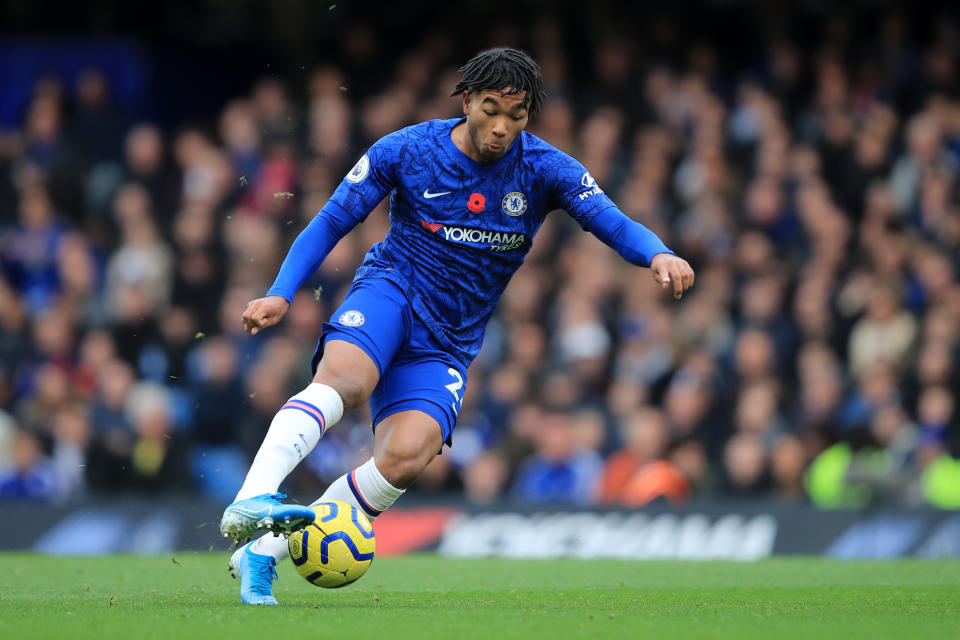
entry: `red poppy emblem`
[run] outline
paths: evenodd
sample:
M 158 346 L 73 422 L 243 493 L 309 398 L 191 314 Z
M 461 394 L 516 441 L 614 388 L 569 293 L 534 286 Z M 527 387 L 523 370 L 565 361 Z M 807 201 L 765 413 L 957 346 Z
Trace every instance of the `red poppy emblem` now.
M 485 196 L 479 193 L 474 193 L 470 195 L 468 202 L 468 208 L 473 212 L 480 212 L 484 210 L 485 206 Z

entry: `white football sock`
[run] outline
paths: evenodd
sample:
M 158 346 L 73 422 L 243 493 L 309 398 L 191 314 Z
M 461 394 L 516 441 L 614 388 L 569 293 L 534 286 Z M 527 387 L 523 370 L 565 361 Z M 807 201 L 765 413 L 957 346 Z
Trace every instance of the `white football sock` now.
M 377 468 L 374 459 L 372 458 L 361 466 L 337 479 L 314 504 L 332 500 L 338 500 L 355 506 L 372 522 L 378 515 L 391 506 L 405 491 L 394 487 L 385 479 Z M 273 556 L 278 564 L 288 557 L 287 537 L 275 536 L 269 533 L 255 540 L 250 549 L 257 554 Z M 355 493 L 351 484 L 356 488 Z
M 377 469 L 374 459 L 370 458 L 367 462 L 339 478 L 331 484 L 323 495 L 313 504 L 330 500 L 339 500 L 357 507 L 371 522 L 398 499 L 405 491 L 392 486 Z
M 251 546 L 251 551 L 260 555 L 273 556 L 277 564 L 281 562 L 289 556 L 288 551 L 288 541 L 286 536 L 282 535 L 276 536 L 271 533 L 267 533 L 253 542 Z
M 343 414 L 343 403 L 341 397 L 332 387 L 318 383 L 311 383 L 308 387 L 288 400 L 278 412 L 272 422 L 235 501 L 266 493 L 275 493 L 280 484 L 302 459 L 311 452 L 325 431 L 339 421 Z

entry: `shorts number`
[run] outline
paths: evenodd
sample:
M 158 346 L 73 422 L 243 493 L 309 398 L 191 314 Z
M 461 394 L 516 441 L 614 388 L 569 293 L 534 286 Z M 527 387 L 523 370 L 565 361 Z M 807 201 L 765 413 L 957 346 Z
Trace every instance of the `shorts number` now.
M 461 390 L 464 384 L 461 374 L 454 368 L 450 367 L 447 372 L 457 380 L 444 386 L 454 395 L 455 401 L 452 405 L 456 416 L 458 414 L 461 398 L 458 392 Z

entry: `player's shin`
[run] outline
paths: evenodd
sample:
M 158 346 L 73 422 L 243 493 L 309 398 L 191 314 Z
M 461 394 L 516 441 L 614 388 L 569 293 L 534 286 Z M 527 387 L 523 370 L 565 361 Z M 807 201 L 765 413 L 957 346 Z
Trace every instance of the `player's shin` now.
M 272 422 L 235 501 L 266 493 L 275 493 L 284 479 L 313 448 L 326 430 L 339 421 L 343 414 L 343 403 L 339 394 L 330 386 L 313 382 L 305 389 L 288 400 L 278 412 Z
M 370 458 L 367 462 L 337 479 L 314 504 L 332 500 L 338 500 L 355 506 L 372 521 L 395 502 L 403 494 L 404 490 L 393 487 L 383 476 L 377 468 L 374 459 Z M 268 534 L 256 540 L 251 549 L 254 553 L 273 556 L 278 563 L 288 557 L 287 537 Z

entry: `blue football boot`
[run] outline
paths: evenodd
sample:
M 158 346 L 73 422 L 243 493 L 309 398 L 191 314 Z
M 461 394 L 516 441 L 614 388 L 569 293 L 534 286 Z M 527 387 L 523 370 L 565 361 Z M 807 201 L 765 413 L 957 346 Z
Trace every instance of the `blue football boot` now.
M 279 534 L 287 534 L 305 527 L 314 522 L 315 512 L 310 507 L 283 504 L 279 501 L 287 496 L 283 494 L 264 494 L 235 502 L 226 508 L 220 523 L 220 530 L 223 536 L 233 539 L 238 542 L 248 540 L 257 530 L 267 530 Z
M 255 605 L 274 605 L 279 604 L 272 594 L 272 584 L 278 577 L 275 567 L 276 562 L 273 557 L 254 553 L 251 549 L 251 542 L 236 550 L 229 561 L 228 568 L 232 576 L 241 579 L 241 599 L 243 603 Z

